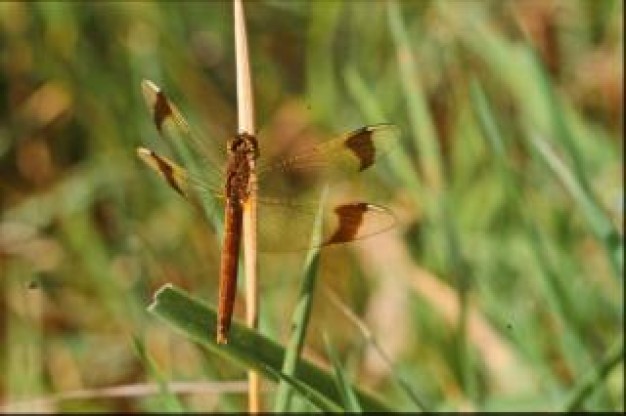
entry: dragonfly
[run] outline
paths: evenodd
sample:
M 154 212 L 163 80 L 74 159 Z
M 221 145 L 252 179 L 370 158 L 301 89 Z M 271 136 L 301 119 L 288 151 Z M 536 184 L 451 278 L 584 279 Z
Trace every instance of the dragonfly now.
M 223 240 L 220 263 L 217 329 L 216 340 L 218 344 L 227 344 L 236 293 L 236 284 L 242 233 L 243 214 L 252 195 L 257 194 L 258 218 L 258 246 L 260 251 L 269 252 L 294 251 L 345 243 L 375 235 L 394 227 L 397 221 L 392 211 L 385 207 L 360 200 L 336 201 L 323 205 L 320 235 L 316 243 L 311 243 L 311 232 L 320 214 L 319 205 L 305 197 L 301 186 L 289 186 L 294 178 L 313 178 L 312 183 L 322 183 L 335 177 L 361 173 L 369 168 L 382 156 L 395 146 L 399 138 L 399 129 L 393 124 L 369 125 L 312 146 L 293 156 L 286 157 L 278 161 L 260 158 L 258 142 L 255 134 L 237 133 L 225 141 L 225 163 L 219 164 L 191 129 L 182 114 L 161 89 L 151 81 L 145 79 L 141 84 L 144 98 L 158 132 L 169 141 L 182 141 L 199 162 L 200 173 L 184 167 L 170 159 L 144 147 L 137 148 L 137 155 L 177 193 L 195 204 L 208 192 L 224 214 Z

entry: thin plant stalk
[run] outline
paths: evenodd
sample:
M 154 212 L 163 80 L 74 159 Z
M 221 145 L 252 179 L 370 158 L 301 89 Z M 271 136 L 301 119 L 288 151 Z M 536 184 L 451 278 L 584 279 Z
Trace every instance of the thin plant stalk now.
M 248 52 L 248 47 L 244 12 L 241 0 L 233 0 L 233 6 L 236 64 L 238 123 L 239 133 L 255 134 L 254 104 Z M 258 309 L 259 297 L 258 293 L 256 232 L 257 216 L 257 179 L 254 165 L 250 172 L 250 187 L 251 191 L 247 202 L 244 208 L 243 223 L 244 264 L 246 287 L 246 324 L 252 328 L 258 328 Z M 248 409 L 250 413 L 258 413 L 260 409 L 260 378 L 257 372 L 249 371 Z
M 6 413 L 27 411 L 39 408 L 47 408 L 58 405 L 62 402 L 74 400 L 85 400 L 109 398 L 121 398 L 154 396 L 162 394 L 163 386 L 159 383 L 136 383 L 118 386 L 90 389 L 82 389 L 60 392 L 49 395 L 16 402 L 10 402 L 0 407 L 0 412 Z M 214 394 L 237 393 L 243 392 L 246 387 L 245 381 L 231 380 L 233 381 L 209 382 L 197 382 L 175 381 L 166 382 L 165 386 L 169 392 L 177 394 Z
M 414 392 L 409 382 L 404 379 L 399 373 L 395 367 L 391 358 L 382 347 L 374 335 L 364 322 L 358 317 L 344 304 L 333 290 L 325 285 L 324 290 L 327 297 L 331 302 L 350 322 L 356 326 L 367 343 L 371 345 L 390 370 L 390 374 L 392 375 L 394 380 L 402 390 L 416 406 L 418 411 L 430 411 L 422 398 L 420 398 L 416 392 Z

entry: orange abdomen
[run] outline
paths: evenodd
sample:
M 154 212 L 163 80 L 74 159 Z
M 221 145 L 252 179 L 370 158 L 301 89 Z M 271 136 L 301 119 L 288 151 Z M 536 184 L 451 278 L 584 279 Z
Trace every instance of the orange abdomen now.
M 225 218 L 224 241 L 222 249 L 220 275 L 217 338 L 217 344 L 223 344 L 227 343 L 237 286 L 237 274 L 240 245 L 242 226 L 242 207 L 239 201 L 232 201 L 232 199 L 227 199 L 225 210 Z

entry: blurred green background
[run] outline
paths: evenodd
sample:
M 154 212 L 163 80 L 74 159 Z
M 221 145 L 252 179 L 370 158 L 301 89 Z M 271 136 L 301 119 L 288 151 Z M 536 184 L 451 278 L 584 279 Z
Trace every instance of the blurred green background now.
M 385 203 L 401 218 L 395 230 L 348 246 L 324 250 L 304 355 L 321 364 L 328 363 L 321 334 L 327 332 L 351 381 L 378 394 L 395 409 L 468 410 L 624 410 L 623 319 L 623 2 L 618 0 L 524 1 L 266 1 L 245 2 L 259 128 L 264 140 L 280 144 L 304 126 L 314 126 L 321 137 L 378 122 L 393 122 L 402 129 L 402 145 L 382 162 L 374 180 L 391 195 Z M 3 410 L 155 411 L 163 408 L 163 398 L 149 387 L 159 379 L 174 383 L 180 407 L 189 411 L 245 410 L 245 371 L 210 354 L 145 311 L 155 290 L 168 281 L 211 304 L 216 304 L 219 244 L 205 220 L 134 157 L 138 145 L 159 149 L 162 145 L 141 96 L 140 81 L 148 77 L 164 88 L 210 146 L 219 143 L 236 130 L 236 103 L 231 2 L 0 3 L 0 403 Z M 261 255 L 261 332 L 285 344 L 302 274 L 302 256 Z M 337 304 L 336 297 L 365 324 L 376 341 L 367 338 Z M 270 410 L 275 384 L 264 383 L 264 406 Z M 240 293 L 235 315 L 243 317 L 243 297 Z

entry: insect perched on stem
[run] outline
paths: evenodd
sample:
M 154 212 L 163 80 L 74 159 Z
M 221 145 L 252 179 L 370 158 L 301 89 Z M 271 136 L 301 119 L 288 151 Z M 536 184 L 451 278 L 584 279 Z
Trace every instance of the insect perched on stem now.
M 237 134 L 226 141 L 226 167 L 218 168 L 207 155 L 178 110 L 154 83 L 145 79 L 142 83 L 143 93 L 157 129 L 172 141 L 183 140 L 199 162 L 201 172 L 190 172 L 165 157 L 145 148 L 137 148 L 138 156 L 153 169 L 180 195 L 196 203 L 208 192 L 218 204 L 223 205 L 224 219 L 224 233 L 220 267 L 220 273 L 217 342 L 226 344 L 235 300 L 238 260 L 241 246 L 242 218 L 253 187 L 259 186 L 258 209 L 258 243 L 260 251 L 290 251 L 308 249 L 309 238 L 318 209 L 316 204 L 304 202 L 292 195 L 277 195 L 272 185 L 283 182 L 285 177 L 307 174 L 323 180 L 331 177 L 328 173 L 335 171 L 345 174 L 363 172 L 398 142 L 399 130 L 394 125 L 386 124 L 367 126 L 325 142 L 279 162 L 258 163 L 258 184 L 250 178 L 260 152 L 255 136 L 244 133 Z M 396 222 L 395 216 L 387 208 L 361 201 L 332 203 L 324 211 L 320 246 L 344 243 L 376 234 L 393 227 Z M 181 143 L 173 143 L 175 148 L 180 148 Z

